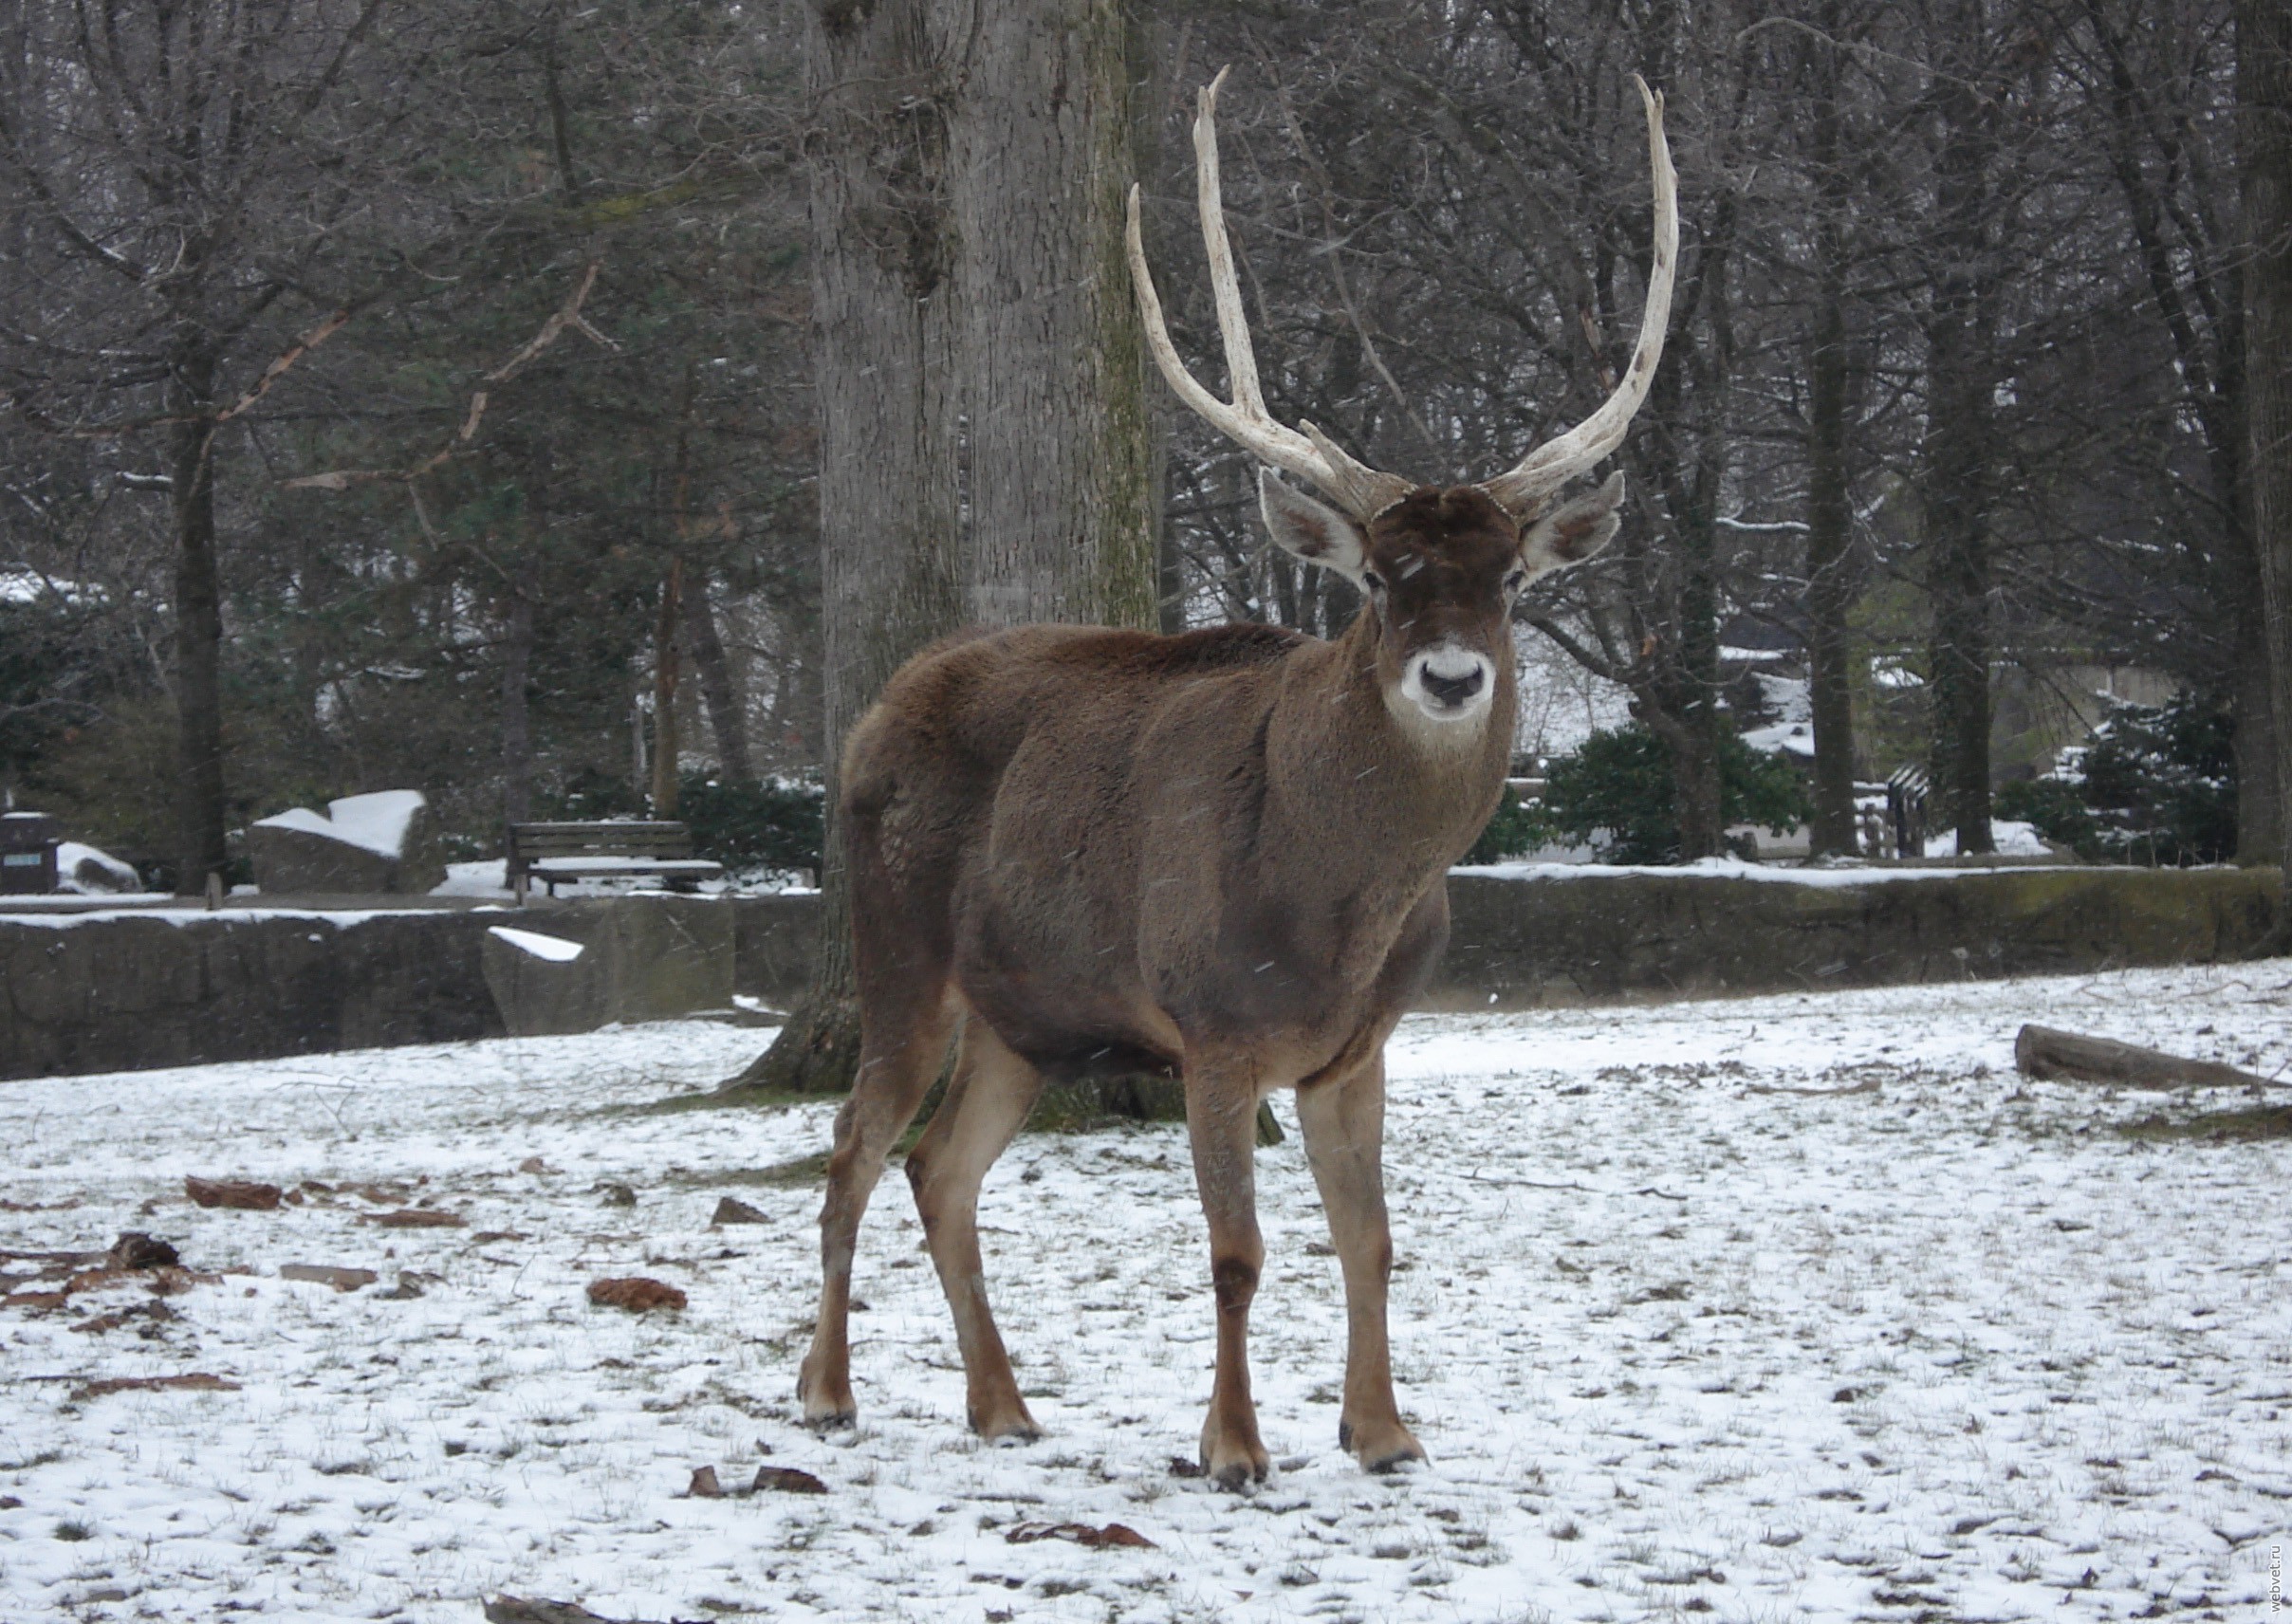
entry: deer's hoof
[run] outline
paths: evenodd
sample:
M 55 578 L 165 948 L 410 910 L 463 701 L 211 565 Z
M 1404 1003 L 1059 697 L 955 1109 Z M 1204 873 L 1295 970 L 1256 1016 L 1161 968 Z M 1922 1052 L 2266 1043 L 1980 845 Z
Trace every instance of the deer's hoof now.
M 1426 1464 L 1429 1456 L 1411 1431 L 1396 1419 L 1359 1423 L 1340 1420 L 1340 1446 L 1354 1454 L 1363 1469 L 1375 1473 L 1390 1472 L 1406 1466 Z
M 1239 1492 L 1266 1480 L 1270 1470 L 1270 1457 L 1255 1437 L 1237 1438 L 1230 1435 L 1204 1436 L 1200 1458 L 1205 1476 L 1222 1488 Z
M 1031 1443 L 1041 1438 L 1044 1433 L 1022 1401 L 1014 1395 L 1006 1401 L 970 1406 L 968 1418 L 972 1431 L 983 1440 L 989 1442 Z
M 798 1395 L 803 1408 L 803 1424 L 817 1432 L 856 1426 L 857 1409 L 847 1380 L 831 1381 L 810 1369 L 808 1364 L 798 1379 Z

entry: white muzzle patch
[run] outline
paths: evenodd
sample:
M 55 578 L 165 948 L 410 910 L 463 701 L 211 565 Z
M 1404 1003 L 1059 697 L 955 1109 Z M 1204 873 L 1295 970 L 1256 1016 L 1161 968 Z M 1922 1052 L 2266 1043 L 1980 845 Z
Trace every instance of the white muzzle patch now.
M 1492 699 L 1494 672 L 1489 659 L 1451 640 L 1410 655 L 1400 686 L 1402 695 L 1432 722 L 1447 724 L 1477 720 L 1488 709 Z

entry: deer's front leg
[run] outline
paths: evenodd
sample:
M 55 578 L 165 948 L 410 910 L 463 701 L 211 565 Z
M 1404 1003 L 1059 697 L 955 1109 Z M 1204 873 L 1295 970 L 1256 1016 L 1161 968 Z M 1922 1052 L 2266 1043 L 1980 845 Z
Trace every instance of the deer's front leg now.
M 1201 1463 L 1207 1475 L 1229 1489 L 1265 1479 L 1270 1461 L 1259 1436 L 1249 1385 L 1247 1348 L 1248 1313 L 1258 1284 L 1264 1255 L 1254 1207 L 1253 1155 L 1258 1098 L 1255 1068 L 1243 1055 L 1197 1055 L 1190 1045 L 1186 1060 L 1187 1113 L 1197 1184 L 1208 1223 L 1217 1319 L 1215 1383 L 1201 1440 Z
M 1298 1091 L 1297 1105 L 1305 1151 L 1323 1202 L 1334 1247 L 1340 1262 L 1347 1298 L 1348 1348 L 1339 1440 L 1368 1470 L 1382 1471 L 1426 1457 L 1423 1449 L 1399 1417 L 1393 1387 L 1387 1326 L 1387 1292 L 1393 1252 L 1380 1174 L 1385 1074 L 1381 1052 L 1349 1075 L 1322 1080 Z

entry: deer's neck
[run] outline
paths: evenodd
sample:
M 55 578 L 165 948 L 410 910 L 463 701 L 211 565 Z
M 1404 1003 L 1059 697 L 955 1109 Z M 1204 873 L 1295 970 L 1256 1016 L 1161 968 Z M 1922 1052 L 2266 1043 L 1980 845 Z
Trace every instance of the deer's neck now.
M 1378 674 L 1372 613 L 1365 609 L 1345 635 L 1303 657 L 1279 700 L 1268 740 L 1268 812 L 1293 827 L 1282 832 L 1321 853 L 1330 874 L 1375 872 L 1403 890 L 1418 890 L 1469 848 L 1496 803 L 1508 762 L 1517 706 L 1508 650 L 1501 651 L 1491 702 L 1474 722 L 1434 723 L 1405 698 L 1388 695 Z

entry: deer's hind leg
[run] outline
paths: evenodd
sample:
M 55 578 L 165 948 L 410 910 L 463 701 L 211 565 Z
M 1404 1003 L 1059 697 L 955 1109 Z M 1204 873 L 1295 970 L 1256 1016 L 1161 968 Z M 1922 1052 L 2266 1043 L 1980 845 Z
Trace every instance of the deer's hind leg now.
M 809 1427 L 848 1427 L 860 1412 L 853 1403 L 848 1330 L 853 1285 L 853 1251 L 860 1238 L 860 1224 L 885 1161 L 940 1072 L 955 1018 L 945 973 L 912 973 L 902 980 L 868 976 L 863 940 L 860 982 L 860 1070 L 837 1120 L 837 1143 L 827 1158 L 827 1198 L 821 1203 L 821 1312 L 794 1388 Z
M 1021 1395 L 989 1305 L 976 1227 L 976 1203 L 983 1177 L 1023 1125 L 1044 1083 L 1040 1072 L 1005 1043 L 975 1013 L 965 1023 L 953 1075 L 946 1098 L 905 1164 L 933 1258 L 951 1307 L 966 1372 L 968 1420 L 974 1432 L 987 1439 L 1038 1437 L 1040 1432 Z

